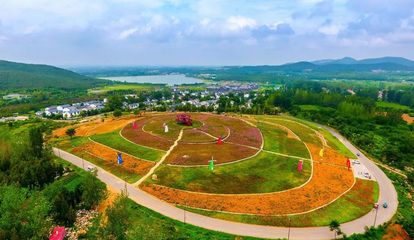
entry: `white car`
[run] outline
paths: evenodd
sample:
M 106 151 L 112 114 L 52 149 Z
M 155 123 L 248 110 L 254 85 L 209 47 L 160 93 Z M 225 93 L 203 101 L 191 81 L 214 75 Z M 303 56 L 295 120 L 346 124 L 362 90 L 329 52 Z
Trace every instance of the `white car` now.
M 92 166 L 89 166 L 87 167 L 88 171 L 93 172 L 91 173 L 95 172 L 96 168 Z
M 370 174 L 366 172 L 362 174 L 364 175 L 363 176 L 367 178 L 370 178 Z
M 354 162 L 353 160 L 354 164 L 361 164 L 359 160 L 354 160 Z

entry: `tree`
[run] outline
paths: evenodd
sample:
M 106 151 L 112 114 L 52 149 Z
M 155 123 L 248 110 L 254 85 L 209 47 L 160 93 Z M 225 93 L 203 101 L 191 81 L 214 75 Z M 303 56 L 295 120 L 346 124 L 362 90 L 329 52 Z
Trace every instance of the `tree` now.
M 340 223 L 336 220 L 332 220 L 329 224 L 329 227 L 330 231 L 334 231 L 334 238 L 335 240 L 337 235 L 341 235 L 343 234 L 340 227 Z
M 71 195 L 69 191 L 64 187 L 63 187 L 59 193 L 55 196 L 51 202 L 51 208 L 53 217 L 56 222 L 63 225 L 72 225 L 76 219 L 76 212 L 75 212 L 71 203 Z
M 81 198 L 83 205 L 87 208 L 91 208 L 91 207 L 96 205 L 105 197 L 106 193 L 106 185 L 104 184 L 96 177 L 97 172 L 96 170 L 93 174 L 91 173 L 87 174 L 82 184 L 81 188 L 82 194 Z
M 141 113 L 139 109 L 135 109 L 133 113 L 134 113 L 134 115 L 142 116 L 141 115 Z
M 66 133 L 66 135 L 70 136 L 71 139 L 76 133 L 76 132 L 75 128 L 69 128 L 71 129 L 67 129 L 65 133 Z
M 107 209 L 105 213 L 107 217 L 106 231 L 109 236 L 112 236 L 112 239 L 122 240 L 126 239 L 126 231 L 128 230 L 130 214 L 129 207 L 129 201 L 128 196 L 123 190 L 120 195 L 118 195 L 114 202 L 112 206 Z
M 121 108 L 122 106 L 123 97 L 119 95 L 115 95 L 111 97 L 108 100 L 107 106 L 109 109 L 109 110 L 113 111 L 113 110 Z
M 85 111 L 81 111 L 79 115 L 82 117 L 82 118 L 87 116 L 87 112 Z
M 116 109 L 113 113 L 114 117 L 118 117 L 122 116 L 122 111 L 120 109 Z
M 31 151 L 33 156 L 39 158 L 43 157 L 42 156 L 43 144 L 43 133 L 40 127 L 35 127 L 37 128 L 31 128 L 29 132 L 29 138 Z

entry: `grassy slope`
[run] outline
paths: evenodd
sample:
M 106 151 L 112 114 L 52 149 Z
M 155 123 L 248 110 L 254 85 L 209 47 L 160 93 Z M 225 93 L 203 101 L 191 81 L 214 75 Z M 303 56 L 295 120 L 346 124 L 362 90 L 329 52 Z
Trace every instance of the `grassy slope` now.
M 316 146 L 320 146 L 322 145 L 321 141 L 312 130 L 295 122 L 297 120 L 295 119 L 289 119 L 281 117 L 267 116 L 254 116 L 257 120 L 261 120 L 271 122 L 282 125 L 288 128 L 292 131 L 303 141 L 307 143 L 310 143 Z
M 262 193 L 279 191 L 288 189 L 302 185 L 310 178 L 311 166 L 309 161 L 305 161 L 302 172 L 297 171 L 298 160 L 263 152 L 251 159 L 237 163 L 219 166 L 215 166 L 215 170 L 211 171 L 208 167 L 199 167 L 193 168 L 173 167 L 165 165 L 161 165 L 155 172 L 158 176 L 158 180 L 147 179 L 146 182 L 148 182 L 175 188 L 185 190 L 197 191 L 213 193 Z
M 144 207 L 137 204 L 131 200 L 131 207 L 129 211 L 131 214 L 131 229 L 134 229 L 138 227 L 143 227 L 150 230 L 145 231 L 148 235 L 155 232 L 155 236 L 150 235 L 148 239 L 162 236 L 162 239 L 189 239 L 208 240 L 215 239 L 226 240 L 241 239 L 248 240 L 259 239 L 252 237 L 238 237 L 226 233 L 214 231 L 202 228 L 192 225 L 183 223 L 183 222 L 171 219 L 149 209 Z
M 329 225 L 331 220 L 335 219 L 342 223 L 356 219 L 368 213 L 372 208 L 373 204 L 377 201 L 379 193 L 379 188 L 377 182 L 367 180 L 357 179 L 356 184 L 352 190 L 331 204 L 325 207 L 309 213 L 292 216 L 291 227 L 298 227 L 323 226 Z M 233 214 L 224 213 L 186 208 L 189 211 L 216 218 L 221 219 L 238 222 L 262 225 L 285 226 L 289 226 L 289 216 L 256 216 Z
M 156 161 L 160 160 L 165 153 L 164 151 L 160 151 L 147 148 L 134 144 L 126 140 L 119 135 L 119 130 L 109 133 L 90 136 L 91 139 L 102 144 L 110 147 L 127 153 L 137 157 L 138 158 L 144 159 L 152 161 Z
M 306 158 L 310 158 L 309 152 L 304 144 L 300 141 L 296 139 L 290 138 L 287 137 L 287 132 L 278 127 L 269 124 L 261 123 L 256 124 L 261 131 L 264 139 L 264 149 L 269 151 L 295 156 Z
M 328 131 L 326 129 L 320 128 L 317 126 L 308 122 L 292 118 L 293 117 L 286 117 L 286 119 L 293 120 L 293 119 L 307 126 L 320 132 L 324 137 L 327 142 L 328 146 L 329 146 L 343 155 L 343 156 L 348 157 L 352 159 L 356 159 L 358 157 L 353 153 L 344 145 L 333 135 Z

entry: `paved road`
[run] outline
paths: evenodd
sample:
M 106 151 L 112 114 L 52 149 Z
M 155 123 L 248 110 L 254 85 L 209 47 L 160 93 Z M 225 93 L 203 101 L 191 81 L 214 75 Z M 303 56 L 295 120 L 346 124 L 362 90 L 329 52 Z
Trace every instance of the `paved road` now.
M 313 123 L 327 130 L 340 140 L 345 146 L 355 154 L 360 152 L 360 156 L 358 158 L 361 162 L 372 174 L 379 184 L 380 192 L 378 203 L 380 203 L 380 207 L 378 213 L 377 212 L 376 226 L 385 222 L 391 219 L 397 210 L 398 204 L 398 198 L 397 193 L 391 181 L 379 167 L 375 163 L 370 160 L 347 140 L 337 132 L 325 126 Z M 342 230 L 347 233 L 360 232 L 362 226 L 369 225 L 373 225 L 375 218 L 375 212 L 371 210 L 371 212 L 360 218 L 351 222 L 341 225 Z M 384 202 L 388 202 L 388 208 L 383 208 L 382 205 Z
M 287 238 L 288 233 L 288 229 L 283 227 L 275 227 L 254 225 L 232 222 L 211 218 L 179 209 L 150 195 L 145 192 L 134 187 L 133 185 L 127 184 L 121 179 L 97 167 L 98 171 L 98 178 L 107 184 L 118 190 L 123 190 L 127 185 L 127 190 L 131 199 L 140 204 L 166 216 L 183 222 L 185 214 L 185 221 L 190 224 L 209 229 L 237 235 L 250 236 L 265 238 Z M 398 202 L 396 192 L 391 182 L 379 168 L 367 158 L 361 154 L 360 160 L 375 176 L 380 186 L 380 203 L 385 201 L 389 203 L 389 208 L 385 209 L 381 207 L 378 213 L 376 224 L 381 224 L 387 221 L 393 216 L 396 211 Z M 310 228 L 292 228 L 290 234 L 290 239 L 332 239 L 333 233 L 329 231 L 328 227 L 314 227 Z M 356 220 L 341 225 L 342 230 L 349 235 L 353 233 L 360 233 L 364 232 L 364 227 L 373 225 L 375 213 L 371 212 Z M 55 154 L 68 161 L 80 167 L 96 166 L 69 153 L 54 148 Z M 328 129 L 336 136 L 353 152 L 357 152 L 357 149 L 332 130 Z

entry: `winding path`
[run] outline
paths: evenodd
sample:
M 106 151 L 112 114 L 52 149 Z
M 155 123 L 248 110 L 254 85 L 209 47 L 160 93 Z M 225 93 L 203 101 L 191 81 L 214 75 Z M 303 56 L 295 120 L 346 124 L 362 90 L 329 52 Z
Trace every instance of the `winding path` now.
M 98 170 L 98 178 L 115 189 L 120 190 L 127 188 L 130 198 L 139 204 L 158 212 L 166 216 L 180 221 L 184 221 L 184 215 L 187 223 L 212 230 L 224 232 L 237 235 L 250 236 L 265 238 L 286 238 L 288 234 L 288 229 L 284 227 L 263 226 L 232 222 L 216 219 L 185 211 L 152 196 L 130 184 L 126 184 L 123 180 L 107 172 L 101 168 L 96 166 Z M 371 161 L 361 153 L 359 159 L 371 172 L 378 181 L 380 190 L 379 203 L 387 202 L 389 206 L 387 209 L 380 207 L 376 221 L 376 225 L 382 224 L 390 220 L 397 210 L 398 203 L 397 194 L 395 189 L 391 182 L 381 170 Z M 328 227 L 313 227 L 311 228 L 291 228 L 290 235 L 290 239 L 331 239 L 333 234 Z M 349 235 L 353 233 L 364 233 L 364 226 L 371 226 L 374 224 L 375 212 L 371 212 L 358 219 L 341 225 L 342 230 Z M 67 152 L 54 148 L 55 154 L 68 161 L 82 168 L 83 162 L 87 165 L 95 166 L 95 165 Z M 329 128 L 321 126 L 329 131 L 353 152 L 359 152 L 357 148 L 337 133 Z

